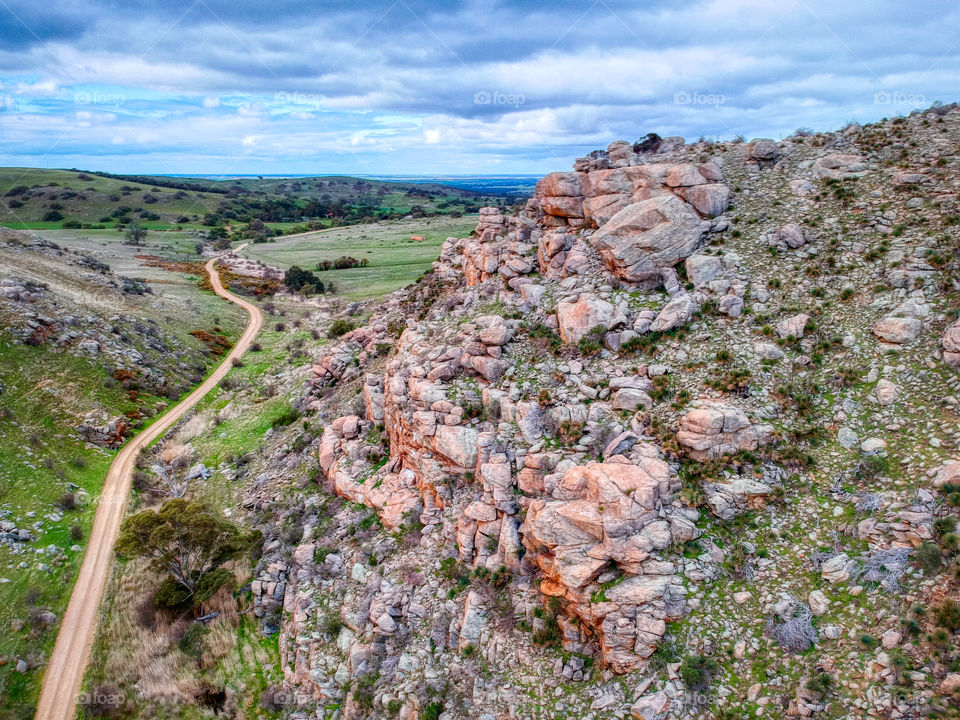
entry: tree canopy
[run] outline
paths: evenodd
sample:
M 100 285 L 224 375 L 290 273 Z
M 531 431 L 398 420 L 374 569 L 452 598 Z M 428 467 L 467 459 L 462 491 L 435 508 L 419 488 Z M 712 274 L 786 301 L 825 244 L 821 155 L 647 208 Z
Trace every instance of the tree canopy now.
M 177 498 L 165 503 L 159 511 L 148 510 L 137 513 L 124 521 L 116 548 L 118 552 L 129 557 L 148 557 L 156 570 L 168 573 L 170 577 L 184 592 L 182 597 L 202 601 L 209 598 L 226 581 L 233 577 L 229 572 L 220 569 L 223 564 L 251 549 L 259 539 L 259 532 L 245 533 L 236 525 L 221 517 L 204 503 Z
M 303 269 L 298 266 L 292 266 L 285 272 L 284 283 L 290 290 L 295 292 L 302 289 L 305 286 L 314 286 L 315 292 L 322 293 L 324 290 L 324 284 L 312 271 Z

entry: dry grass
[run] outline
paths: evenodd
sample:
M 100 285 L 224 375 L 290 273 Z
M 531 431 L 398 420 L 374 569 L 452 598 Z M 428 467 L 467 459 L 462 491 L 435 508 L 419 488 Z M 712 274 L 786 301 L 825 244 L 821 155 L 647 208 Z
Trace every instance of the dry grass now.
M 237 418 L 241 416 L 247 408 L 245 404 L 236 399 L 234 399 L 217 412 L 217 421 L 220 423 L 226 422 Z
M 250 661 L 270 662 L 269 656 L 255 648 L 238 648 L 237 629 L 242 617 L 242 608 L 229 590 L 223 588 L 203 606 L 203 613 L 221 612 L 219 616 L 209 622 L 207 631 L 202 640 L 202 653 L 198 661 L 178 650 L 178 640 L 185 634 L 192 623 L 192 616 L 171 616 L 158 611 L 150 628 L 140 624 L 146 612 L 140 608 L 159 584 L 161 577 L 148 569 L 144 560 L 135 560 L 124 566 L 107 616 L 101 620 L 101 632 L 106 639 L 94 660 L 100 667 L 103 679 L 122 688 L 132 689 L 140 700 L 166 705 L 193 705 L 202 690 L 212 682 L 222 687 L 229 681 L 228 675 L 236 663 L 227 659 L 236 656 L 237 661 L 249 654 L 253 656 Z
M 185 465 L 193 449 L 188 444 L 184 444 L 174 439 L 165 444 L 160 453 L 161 459 L 166 463 L 175 467 Z
M 211 430 L 213 426 L 213 421 L 209 414 L 205 413 L 198 413 L 185 422 L 176 433 L 174 437 L 174 442 L 181 444 L 187 444 L 195 438 L 205 434 Z

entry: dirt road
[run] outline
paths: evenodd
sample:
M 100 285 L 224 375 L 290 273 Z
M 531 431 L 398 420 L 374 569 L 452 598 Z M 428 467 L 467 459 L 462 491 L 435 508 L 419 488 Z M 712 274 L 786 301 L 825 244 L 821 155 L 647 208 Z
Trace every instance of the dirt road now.
M 51 656 L 45 672 L 36 715 L 37 720 L 73 720 L 98 621 L 98 611 L 113 562 L 113 550 L 128 503 L 132 475 L 139 452 L 166 431 L 223 378 L 231 368 L 233 359 L 242 356 L 258 333 L 263 323 L 263 315 L 255 305 L 226 291 L 214 267 L 216 257 L 206 264 L 215 293 L 247 310 L 249 322 L 240 339 L 210 376 L 184 399 L 121 449 L 108 471 L 97 509 L 86 552 Z

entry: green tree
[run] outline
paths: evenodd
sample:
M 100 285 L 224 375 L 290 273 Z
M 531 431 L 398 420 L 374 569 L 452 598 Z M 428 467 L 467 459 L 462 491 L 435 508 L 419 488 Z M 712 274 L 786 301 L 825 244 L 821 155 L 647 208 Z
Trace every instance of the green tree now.
M 141 245 L 146 237 L 148 230 L 138 223 L 139 222 L 134 221 L 127 226 L 124 237 L 125 237 L 125 244 L 132 245 Z
M 285 272 L 284 283 L 290 290 L 295 292 L 301 289 L 305 285 L 311 285 L 315 286 L 315 291 L 322 293 L 324 286 L 312 271 L 303 269 L 298 266 L 292 266 Z
M 259 532 L 245 533 L 236 525 L 221 517 L 204 503 L 178 498 L 166 502 L 159 511 L 146 510 L 124 520 L 116 549 L 125 556 L 150 558 L 156 570 L 169 573 L 170 578 L 183 592 L 183 600 L 191 598 L 200 602 L 208 599 L 226 582 L 232 578 L 232 574 L 221 568 L 223 564 L 249 550 L 259 541 Z

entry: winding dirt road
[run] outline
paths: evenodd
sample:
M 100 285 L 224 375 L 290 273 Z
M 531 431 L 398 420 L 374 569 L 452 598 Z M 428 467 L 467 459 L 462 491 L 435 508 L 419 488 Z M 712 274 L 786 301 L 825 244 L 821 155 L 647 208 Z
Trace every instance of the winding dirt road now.
M 242 307 L 249 315 L 249 322 L 240 339 L 208 378 L 162 417 L 122 448 L 111 465 L 105 480 L 85 555 L 51 656 L 46 668 L 36 715 L 37 720 L 73 720 L 98 621 L 98 612 L 113 561 L 113 550 L 128 503 L 132 475 L 139 452 L 166 431 L 222 379 L 232 367 L 232 359 L 242 356 L 258 333 L 263 323 L 263 315 L 255 305 L 226 291 L 214 266 L 218 258 L 213 258 L 206 265 L 214 291 L 220 296 Z

